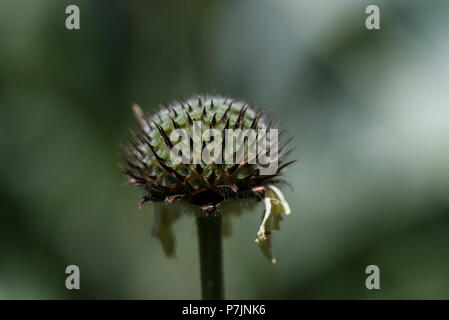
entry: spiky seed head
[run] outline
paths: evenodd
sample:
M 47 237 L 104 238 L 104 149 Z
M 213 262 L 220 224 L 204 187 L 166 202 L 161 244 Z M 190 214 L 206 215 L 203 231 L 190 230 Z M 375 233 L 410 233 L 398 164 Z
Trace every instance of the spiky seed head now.
M 140 202 L 140 206 L 147 201 L 172 203 L 175 199 L 198 206 L 207 214 L 212 214 L 224 201 L 253 198 L 264 201 L 266 206 L 275 200 L 274 207 L 281 202 L 276 184 L 286 182 L 280 178 L 284 169 L 295 161 L 285 162 L 290 151 L 286 148 L 290 140 L 278 141 L 278 162 L 276 171 L 269 174 L 261 174 L 263 167 L 259 162 L 249 161 L 250 140 L 245 139 L 241 145 L 234 146 L 232 156 L 235 160 L 240 147 L 244 149 L 242 162 L 234 163 L 224 163 L 226 129 L 241 130 L 277 129 L 274 118 L 267 113 L 243 100 L 237 100 L 217 95 L 194 96 L 187 100 L 181 98 L 168 105 L 163 105 L 157 113 L 148 115 L 136 104 L 132 107 L 137 120 L 137 130 L 131 130 L 131 136 L 123 147 L 127 155 L 122 157 L 125 163 L 121 170 L 130 177 L 128 182 L 143 188 L 147 192 Z M 187 140 L 191 149 L 199 137 L 195 133 L 195 125 L 200 123 L 200 138 L 207 130 L 214 129 L 222 133 L 223 141 L 220 149 L 220 163 L 205 163 L 202 158 L 194 164 L 192 153 L 188 155 L 187 161 L 177 162 L 173 160 L 170 153 L 176 143 L 169 138 L 175 129 L 184 129 L 188 134 Z M 259 230 L 257 242 L 271 257 L 265 240 L 269 238 L 271 228 L 276 228 L 276 225 L 270 227 L 272 213 L 264 215 L 262 235 Z M 207 145 L 202 140 L 201 152 Z M 282 132 L 278 138 L 283 139 Z M 287 203 L 283 200 L 282 206 Z

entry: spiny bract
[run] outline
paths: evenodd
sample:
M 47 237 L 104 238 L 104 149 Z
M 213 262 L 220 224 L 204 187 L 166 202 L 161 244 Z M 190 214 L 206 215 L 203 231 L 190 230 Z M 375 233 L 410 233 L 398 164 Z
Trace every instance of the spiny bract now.
M 130 130 L 131 136 L 123 147 L 128 156 L 121 156 L 126 164 L 121 170 L 129 176 L 129 183 L 142 187 L 146 190 L 146 194 L 140 201 L 140 206 L 147 201 L 172 203 L 175 199 L 199 206 L 206 214 L 212 214 L 225 200 L 254 198 L 264 201 L 266 209 L 261 227 L 256 240 L 269 258 L 275 262 L 269 250 L 270 244 L 271 229 L 279 229 L 280 212 L 290 213 L 290 209 L 281 192 L 275 185 L 286 182 L 279 178 L 283 170 L 295 161 L 284 162 L 291 150 L 285 150 L 291 139 L 284 138 L 286 131 L 281 131 L 278 137 L 280 141 L 278 145 L 278 168 L 273 174 L 265 175 L 260 174 L 261 165 L 257 163 L 249 163 L 246 151 L 242 162 L 233 164 L 207 164 L 203 162 L 196 164 L 175 163 L 169 156 L 175 142 L 170 140 L 170 135 L 174 129 L 187 129 L 191 147 L 194 142 L 193 127 L 196 120 L 201 123 L 201 134 L 208 129 L 218 129 L 224 138 L 226 129 L 255 129 L 278 129 L 272 117 L 265 112 L 243 101 L 215 95 L 194 96 L 188 100 L 180 99 L 167 106 L 163 104 L 159 111 L 151 116 L 143 112 L 137 104 L 133 106 L 138 125 L 137 131 Z M 244 140 L 244 149 L 248 151 L 248 140 Z M 224 139 L 221 151 L 224 155 Z M 167 220 L 167 216 L 159 218 Z

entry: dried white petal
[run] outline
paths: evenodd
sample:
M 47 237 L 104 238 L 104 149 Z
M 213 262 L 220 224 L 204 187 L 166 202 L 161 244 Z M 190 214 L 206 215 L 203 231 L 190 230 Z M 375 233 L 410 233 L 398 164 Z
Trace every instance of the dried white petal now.
M 290 207 L 286 201 L 284 196 L 280 189 L 274 185 L 269 185 L 269 188 L 275 193 L 277 197 L 284 209 L 284 213 L 287 215 L 290 215 L 291 211 Z
M 283 212 L 288 216 L 291 212 L 290 208 L 283 195 L 280 189 L 272 185 L 267 185 L 265 192 L 265 197 L 264 201 L 265 207 L 265 212 L 262 221 L 261 225 L 257 234 L 257 239 L 255 240 L 259 245 L 266 257 L 274 263 L 277 261 L 273 256 L 271 252 L 271 238 L 273 229 L 279 230 L 280 228 L 279 224 L 282 219 L 281 213 Z

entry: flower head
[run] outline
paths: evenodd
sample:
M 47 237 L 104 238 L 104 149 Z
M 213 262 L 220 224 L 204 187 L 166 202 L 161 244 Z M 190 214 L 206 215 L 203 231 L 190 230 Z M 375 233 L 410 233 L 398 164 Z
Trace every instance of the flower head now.
M 286 148 L 291 139 L 284 139 L 285 131 L 278 134 L 273 118 L 266 113 L 244 101 L 210 95 L 203 97 L 199 96 L 186 100 L 180 99 L 167 106 L 163 106 L 160 111 L 151 116 L 144 113 L 138 105 L 132 107 L 138 123 L 138 131 L 131 130 L 131 137 L 128 144 L 124 146 L 127 156 L 123 156 L 125 163 L 121 170 L 130 177 L 128 182 L 143 188 L 147 192 L 140 201 L 140 206 L 149 201 L 159 203 L 172 204 L 175 199 L 179 202 L 199 207 L 206 214 L 212 214 L 225 202 L 252 198 L 264 202 L 266 208 L 256 241 L 270 260 L 275 262 L 270 251 L 271 230 L 279 228 L 281 213 L 290 214 L 290 209 L 277 185 L 286 181 L 279 179 L 285 169 L 295 161 L 285 161 L 291 151 Z M 174 241 L 170 227 L 179 215 L 179 210 L 171 210 L 166 206 L 158 206 L 156 213 L 156 223 L 153 233 L 160 239 L 167 254 L 174 254 Z

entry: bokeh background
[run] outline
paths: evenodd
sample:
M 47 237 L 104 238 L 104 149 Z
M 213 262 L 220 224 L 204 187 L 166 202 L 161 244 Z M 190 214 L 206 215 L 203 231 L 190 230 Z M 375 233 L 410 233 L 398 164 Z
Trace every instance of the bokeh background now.
M 119 187 L 125 178 L 117 167 L 119 146 L 133 120 L 131 104 L 136 101 L 146 110 L 156 110 L 160 102 L 168 102 L 177 97 L 215 90 L 234 97 L 242 97 L 277 114 L 294 135 L 299 163 L 286 173 L 295 190 L 284 189 L 293 212 L 273 235 L 273 247 L 278 263 L 271 266 L 254 242 L 264 206 L 233 219 L 233 235 L 224 241 L 225 278 L 227 299 L 334 299 L 449 298 L 449 40 L 449 2 L 409 0 L 370 1 L 334 0 L 154 1 L 1 0 L 0 7 L 0 299 L 199 299 L 200 293 L 196 224 L 190 215 L 176 222 L 177 258 L 166 259 L 157 239 L 150 235 L 153 220 L 151 204 L 138 211 L 137 205 L 142 192 L 132 187 Z M 73 263 L 81 268 L 81 291 L 68 291 L 65 287 L 65 267 Z M 365 29 L 365 9 L 371 3 L 381 7 L 381 30 L 369 31 Z M 81 30 L 65 30 L 65 7 L 71 3 L 80 6 Z M 365 289 L 365 267 L 371 264 L 380 266 L 381 290 Z

